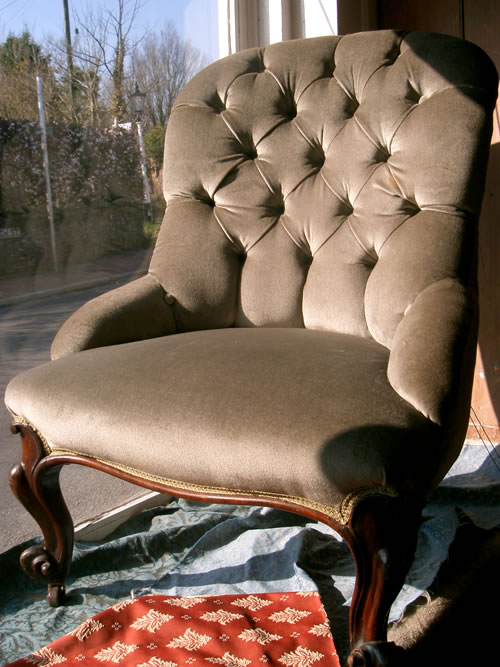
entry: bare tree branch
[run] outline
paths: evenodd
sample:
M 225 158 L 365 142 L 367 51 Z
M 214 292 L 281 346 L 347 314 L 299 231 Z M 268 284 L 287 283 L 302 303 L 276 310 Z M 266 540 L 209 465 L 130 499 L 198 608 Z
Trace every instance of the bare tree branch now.
M 139 86 L 146 94 L 144 121 L 146 126 L 166 125 L 175 99 L 188 80 L 207 63 L 207 59 L 194 47 L 188 42 L 182 40 L 172 23 L 168 22 L 159 32 L 148 33 L 132 54 L 132 67 L 133 75 Z
M 82 36 L 75 45 L 73 50 L 74 56 L 94 68 L 97 73 L 103 68 L 111 79 L 111 110 L 114 118 L 119 119 L 125 114 L 126 106 L 124 83 L 127 57 L 139 43 L 141 38 L 132 40 L 133 31 L 140 9 L 145 5 L 145 0 L 115 0 L 116 4 L 113 9 L 96 8 L 87 8 L 82 15 L 75 13 L 75 17 L 78 30 L 82 32 Z

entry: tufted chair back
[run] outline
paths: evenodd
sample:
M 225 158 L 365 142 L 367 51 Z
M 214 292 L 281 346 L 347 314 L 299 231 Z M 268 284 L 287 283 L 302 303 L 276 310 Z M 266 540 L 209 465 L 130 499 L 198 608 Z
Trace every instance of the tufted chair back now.
M 475 257 L 474 231 L 469 220 L 479 212 L 485 161 L 485 143 L 466 129 L 484 123 L 483 92 L 474 83 L 489 75 L 453 53 L 465 43 L 447 36 L 382 31 L 287 42 L 237 53 L 206 68 L 188 84 L 175 103 L 167 131 L 164 171 L 166 213 L 150 270 L 176 301 L 175 316 L 178 331 L 227 327 L 306 327 L 370 337 L 391 349 L 401 318 L 419 295 L 442 284 L 458 291 L 469 288 Z M 450 111 L 466 120 L 459 130 L 447 120 Z M 463 255 L 463 244 L 470 244 L 469 252 Z

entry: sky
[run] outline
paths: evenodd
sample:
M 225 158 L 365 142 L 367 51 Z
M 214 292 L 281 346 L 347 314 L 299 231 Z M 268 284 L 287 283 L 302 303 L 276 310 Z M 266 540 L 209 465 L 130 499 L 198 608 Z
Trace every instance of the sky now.
M 217 0 L 141 0 L 144 5 L 141 9 L 136 22 L 137 35 L 160 28 L 170 20 L 174 23 L 180 35 L 187 39 L 212 61 L 218 58 L 217 26 Z M 64 17 L 63 0 L 0 0 L 0 41 L 4 41 L 10 33 L 21 34 L 26 27 L 37 41 L 41 41 L 50 36 L 57 38 L 64 38 Z M 87 6 L 96 8 L 100 7 L 112 9 L 116 6 L 116 0 L 68 0 L 71 28 L 74 33 L 75 21 L 71 19 L 73 11 L 83 13 Z

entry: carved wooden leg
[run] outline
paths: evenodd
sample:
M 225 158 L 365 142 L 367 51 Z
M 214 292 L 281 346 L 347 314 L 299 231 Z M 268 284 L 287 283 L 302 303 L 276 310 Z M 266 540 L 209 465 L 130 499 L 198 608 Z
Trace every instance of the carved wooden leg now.
M 20 564 L 30 577 L 47 580 L 49 604 L 54 607 L 63 604 L 65 599 L 65 579 L 69 572 L 72 554 L 74 533 L 72 520 L 61 493 L 59 482 L 61 465 L 51 467 L 51 461 L 47 457 L 40 437 L 30 426 L 14 424 L 12 428 L 13 433 L 20 433 L 22 440 L 22 460 L 12 468 L 9 479 L 12 491 L 40 526 L 44 537 L 44 545 L 30 547 L 21 553 Z
M 350 622 L 351 652 L 348 662 L 349 667 L 379 667 L 393 665 L 399 667 L 404 664 L 404 651 L 393 643 L 387 642 L 387 625 L 390 608 L 403 585 L 414 556 L 422 507 L 416 507 L 398 499 L 378 496 L 373 496 L 363 500 L 355 507 L 344 536 L 354 556 L 357 573 L 356 584 L 350 611 Z

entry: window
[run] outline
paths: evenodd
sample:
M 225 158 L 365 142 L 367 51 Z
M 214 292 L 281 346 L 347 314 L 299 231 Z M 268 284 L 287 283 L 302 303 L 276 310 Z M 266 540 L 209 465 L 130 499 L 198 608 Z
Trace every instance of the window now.
M 223 47 L 222 55 L 254 46 L 263 46 L 284 40 L 305 37 L 312 37 L 337 33 L 337 2 L 322 0 L 219 0 L 219 13 L 222 26 L 226 26 L 229 46 Z M 221 46 L 223 45 L 223 30 L 220 30 Z
M 3 399 L 6 383 L 19 372 L 49 360 L 50 343 L 60 325 L 80 304 L 146 271 L 163 212 L 160 172 L 164 129 L 173 100 L 184 83 L 200 68 L 219 57 L 219 0 L 68 0 L 64 2 L 25 1 L 0 3 L 0 248 L 0 389 Z M 62 472 L 63 487 L 75 522 L 88 519 L 143 494 L 142 490 L 75 465 Z M 0 411 L 0 469 L 3 506 L 0 549 L 5 550 L 39 532 L 6 485 L 9 470 L 20 458 L 20 441 L 9 433 L 10 416 L 4 407 Z M 144 188 L 137 120 L 141 121 L 149 178 L 149 198 Z M 137 86 L 145 104 L 140 118 L 130 108 L 130 96 Z M 45 127 L 42 131 L 38 106 L 42 93 Z
M 66 0 L 61 3 L 26 0 L 22 3 L 4 2 L 0 8 L 0 266 L 0 390 L 3 395 L 8 380 L 21 371 L 49 360 L 50 342 L 63 321 L 84 302 L 145 272 L 163 213 L 161 174 L 164 132 L 174 97 L 194 73 L 211 61 L 247 47 L 262 46 L 286 39 L 336 32 L 336 2 L 321 0 L 92 0 Z M 73 466 L 63 472 L 63 487 L 76 523 L 141 496 L 141 490 L 94 471 Z M 0 488 L 4 495 L 1 551 L 32 536 L 35 526 L 4 484 Z M 9 434 L 10 417 L 4 408 L 0 414 L 0 473 L 3 481 L 20 456 L 19 442 Z M 140 107 L 131 106 L 133 96 Z

